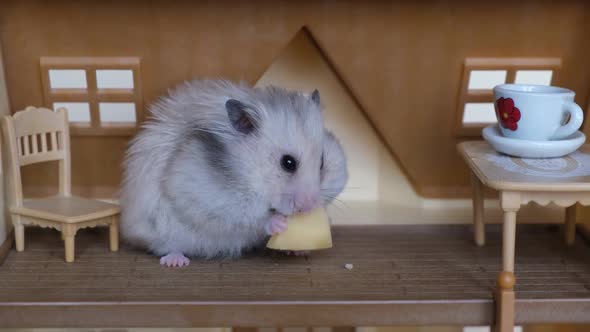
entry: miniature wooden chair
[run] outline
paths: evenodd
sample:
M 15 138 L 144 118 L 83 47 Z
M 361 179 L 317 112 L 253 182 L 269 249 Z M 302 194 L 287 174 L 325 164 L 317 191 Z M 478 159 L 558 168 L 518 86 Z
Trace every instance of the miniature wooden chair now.
M 3 135 L 8 152 L 7 171 L 6 179 L 9 202 L 9 209 L 15 230 L 16 249 L 20 252 L 24 250 L 24 225 L 37 225 L 43 227 L 50 227 L 61 231 L 65 246 L 65 262 L 74 262 L 75 236 L 79 229 L 101 225 L 108 225 L 110 229 L 110 251 L 118 251 L 118 218 L 120 211 L 119 206 L 104 202 L 71 196 L 70 146 L 69 127 L 67 111 L 62 108 L 55 112 L 49 109 L 43 108 L 27 107 L 24 111 L 20 111 L 11 116 L 5 116 L 3 120 Z M 20 167 L 27 165 L 50 161 L 59 161 L 59 195 L 37 199 L 24 199 L 23 196 Z

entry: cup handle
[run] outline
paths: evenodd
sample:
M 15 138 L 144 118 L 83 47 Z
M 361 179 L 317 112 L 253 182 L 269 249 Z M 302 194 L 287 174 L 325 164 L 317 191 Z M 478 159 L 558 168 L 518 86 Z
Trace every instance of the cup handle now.
M 560 127 L 555 133 L 551 139 L 562 139 L 566 138 L 571 135 L 578 130 L 581 126 L 583 121 L 584 115 L 583 111 L 580 106 L 573 102 L 566 101 L 564 105 L 565 111 L 570 114 L 570 118 L 569 122 L 565 125 Z

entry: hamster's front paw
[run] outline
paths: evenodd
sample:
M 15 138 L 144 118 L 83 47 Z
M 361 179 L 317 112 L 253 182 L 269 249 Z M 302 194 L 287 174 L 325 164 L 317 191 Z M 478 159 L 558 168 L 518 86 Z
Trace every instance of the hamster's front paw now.
M 171 253 L 164 256 L 160 258 L 160 264 L 169 267 L 179 267 L 188 266 L 190 262 L 190 260 L 185 256 L 181 253 Z
M 287 230 L 287 219 L 284 215 L 278 214 L 273 214 L 270 219 L 266 226 L 266 231 L 268 235 L 273 235 L 281 233 Z

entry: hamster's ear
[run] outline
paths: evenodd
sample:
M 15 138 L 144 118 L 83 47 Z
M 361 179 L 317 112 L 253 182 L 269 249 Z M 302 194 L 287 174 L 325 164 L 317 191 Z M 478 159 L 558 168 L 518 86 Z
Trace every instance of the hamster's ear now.
M 228 115 L 231 124 L 233 128 L 242 133 L 246 134 L 250 133 L 256 129 L 256 122 L 251 113 L 248 112 L 246 105 L 239 101 L 234 99 L 230 99 L 226 101 L 225 105 Z
M 318 90 L 316 88 L 312 93 L 310 99 L 317 105 L 321 104 L 320 103 L 320 94 Z

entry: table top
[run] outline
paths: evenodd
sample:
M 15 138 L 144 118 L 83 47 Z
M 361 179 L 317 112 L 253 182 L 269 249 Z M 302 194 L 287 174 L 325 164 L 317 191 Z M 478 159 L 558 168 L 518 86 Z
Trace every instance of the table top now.
M 470 168 L 483 184 L 497 190 L 542 191 L 590 191 L 590 144 L 585 144 L 577 151 L 569 155 L 560 158 L 540 159 L 528 159 L 513 157 L 497 152 L 486 141 L 469 141 L 458 144 L 458 149 Z

